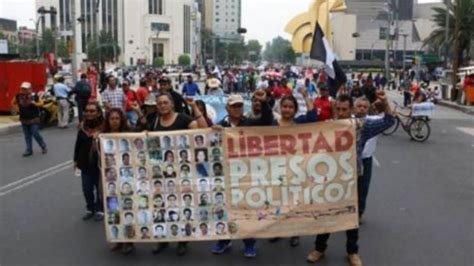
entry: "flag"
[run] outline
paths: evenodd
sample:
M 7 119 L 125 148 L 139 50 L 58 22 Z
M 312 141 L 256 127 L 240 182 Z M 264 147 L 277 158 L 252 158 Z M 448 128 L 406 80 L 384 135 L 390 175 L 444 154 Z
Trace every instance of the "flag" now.
M 337 62 L 336 55 L 332 50 L 319 24 L 317 22 L 313 35 L 313 39 L 310 54 L 310 58 L 320 61 L 324 63 L 324 70 L 329 78 L 328 84 L 330 88 L 330 92 L 331 96 L 335 96 L 338 90 L 341 85 L 346 83 L 347 79 L 346 75 Z

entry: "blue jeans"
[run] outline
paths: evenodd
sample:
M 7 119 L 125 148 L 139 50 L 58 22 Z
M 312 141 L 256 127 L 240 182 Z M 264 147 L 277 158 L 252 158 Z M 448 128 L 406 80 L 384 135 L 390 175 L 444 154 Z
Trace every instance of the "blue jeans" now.
M 92 213 L 99 212 L 103 212 L 103 208 L 102 195 L 100 184 L 100 171 L 89 171 L 81 171 L 82 188 L 86 203 L 86 209 Z
M 368 157 L 370 158 L 366 158 L 362 159 L 363 169 L 363 173 L 358 179 L 358 191 L 359 217 L 360 215 L 361 217 L 365 210 L 366 206 L 366 201 L 368 194 L 371 179 L 372 171 L 372 165 L 373 157 Z
M 136 112 L 132 111 L 128 111 L 127 113 L 126 111 L 126 116 L 128 121 L 131 126 L 135 126 L 136 125 L 138 120 L 138 116 Z
M 34 138 L 38 144 L 42 149 L 46 149 L 46 144 L 43 139 L 40 133 L 39 132 L 39 124 L 35 123 L 31 124 L 22 124 L 22 129 L 23 131 L 26 144 L 26 151 L 28 152 L 32 152 L 33 150 L 33 142 L 32 144 L 33 138 Z

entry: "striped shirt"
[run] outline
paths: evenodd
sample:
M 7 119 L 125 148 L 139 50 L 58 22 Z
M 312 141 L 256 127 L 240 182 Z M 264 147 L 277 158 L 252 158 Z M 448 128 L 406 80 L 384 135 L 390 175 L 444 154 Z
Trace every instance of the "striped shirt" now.
M 108 102 L 111 106 L 111 108 L 118 108 L 122 110 L 123 111 L 125 100 L 126 102 L 126 97 L 122 90 L 117 88 L 113 89 L 108 88 L 102 93 L 102 100 L 104 104 Z

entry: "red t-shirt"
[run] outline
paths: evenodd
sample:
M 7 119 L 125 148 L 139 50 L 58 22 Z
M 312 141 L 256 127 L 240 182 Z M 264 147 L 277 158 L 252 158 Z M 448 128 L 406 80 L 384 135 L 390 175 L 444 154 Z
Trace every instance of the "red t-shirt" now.
M 139 87 L 136 93 L 137 99 L 141 105 L 142 104 L 143 104 L 147 98 L 149 94 L 149 91 L 147 87 Z
M 330 97 L 319 97 L 314 100 L 314 107 L 317 111 L 318 117 L 318 121 L 323 121 L 328 120 L 333 118 L 332 109 L 332 101 Z
M 130 90 L 126 91 L 128 92 L 124 92 L 125 95 L 127 100 L 126 103 L 126 112 L 133 111 L 132 106 L 133 103 L 137 102 L 137 95 L 134 91 Z
M 278 86 L 280 87 L 276 87 L 273 91 L 273 94 L 274 98 L 279 99 L 284 96 L 287 95 L 292 95 L 292 91 L 289 87 L 285 86 Z

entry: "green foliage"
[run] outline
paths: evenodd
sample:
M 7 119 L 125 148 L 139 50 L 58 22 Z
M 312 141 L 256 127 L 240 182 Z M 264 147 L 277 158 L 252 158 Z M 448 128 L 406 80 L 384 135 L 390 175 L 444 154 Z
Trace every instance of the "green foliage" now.
M 447 45 L 449 48 L 451 54 L 454 54 L 454 41 L 455 37 L 458 38 L 460 47 L 460 54 L 458 56 L 461 62 L 467 62 L 468 56 L 463 57 L 463 54 L 469 54 L 473 39 L 474 33 L 474 6 L 471 0 L 455 0 L 453 4 L 449 6 L 449 11 L 445 8 L 435 7 L 433 9 L 434 13 L 432 19 L 435 23 L 437 27 L 430 35 L 429 37 L 424 40 L 424 45 L 428 45 L 437 50 L 438 49 L 442 48 L 445 43 L 446 25 L 446 12 L 449 12 L 448 20 L 449 18 L 448 41 Z M 457 18 L 460 24 L 459 30 L 459 34 L 455 36 L 455 20 Z
M 114 61 L 119 56 L 121 51 L 119 46 L 117 42 L 113 37 L 112 33 L 102 30 L 99 34 L 99 40 L 98 42 L 99 44 L 97 48 L 95 37 L 90 41 L 87 46 L 87 54 L 89 61 L 99 61 L 103 63 L 106 62 L 110 62 Z
M 178 64 L 181 66 L 189 66 L 191 63 L 191 59 L 189 55 L 187 54 L 183 54 L 179 56 L 178 60 Z
M 290 41 L 289 41 L 279 36 L 272 40 L 272 42 L 267 42 L 264 53 L 264 59 L 271 62 L 278 63 L 289 63 L 294 64 L 296 57 L 296 55 L 291 45 Z
M 153 64 L 154 67 L 162 68 L 164 66 L 165 62 L 163 58 L 161 57 L 157 57 L 159 58 L 155 58 Z
M 261 51 L 263 47 L 262 46 L 259 42 L 258 40 L 249 40 L 246 46 L 246 48 L 248 55 L 248 60 L 252 62 L 256 62 L 260 60 L 261 58 Z

